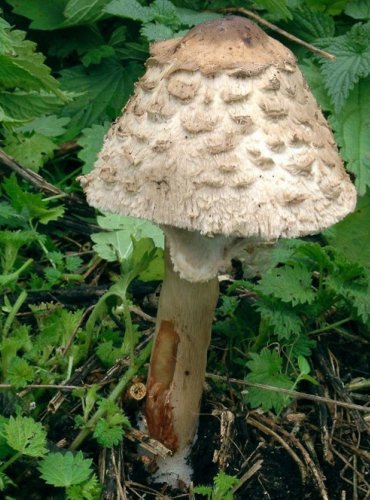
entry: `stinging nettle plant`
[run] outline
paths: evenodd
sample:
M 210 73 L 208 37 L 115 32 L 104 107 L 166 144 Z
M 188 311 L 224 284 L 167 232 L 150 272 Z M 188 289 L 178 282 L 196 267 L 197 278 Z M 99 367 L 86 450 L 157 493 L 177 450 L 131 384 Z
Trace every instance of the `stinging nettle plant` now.
M 339 157 L 332 134 L 290 51 L 251 22 L 239 17 L 229 16 L 201 24 L 184 36 L 152 45 L 146 73 L 138 82 L 135 93 L 125 108 L 123 116 L 117 120 L 108 133 L 94 171 L 80 179 L 90 204 L 104 210 L 151 220 L 162 227 L 166 236 L 165 275 L 160 297 L 154 345 L 148 374 L 146 416 L 150 434 L 176 453 L 184 452 L 193 441 L 197 425 L 213 317 L 218 297 L 218 271 L 245 246 L 256 252 L 261 244 L 274 242 L 279 238 L 291 238 L 317 233 L 341 219 L 355 208 L 356 193 Z

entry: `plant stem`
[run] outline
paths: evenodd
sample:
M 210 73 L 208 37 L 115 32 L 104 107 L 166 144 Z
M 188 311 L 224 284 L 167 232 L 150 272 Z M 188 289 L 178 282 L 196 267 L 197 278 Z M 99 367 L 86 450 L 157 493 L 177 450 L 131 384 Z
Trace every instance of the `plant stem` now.
M 268 325 L 268 321 L 261 318 L 258 335 L 257 336 L 254 342 L 248 351 L 253 353 L 259 351 L 261 347 L 267 343 L 266 341 L 268 337 L 269 331 Z
M 4 325 L 3 330 L 3 338 L 5 338 L 9 332 L 9 331 L 17 313 L 27 297 L 27 292 L 23 290 L 18 297 L 11 310 L 9 313 Z
M 4 472 L 8 467 L 22 456 L 22 452 L 19 451 L 4 463 L 0 466 L 0 473 Z
M 352 320 L 352 317 L 350 316 L 331 324 L 327 325 L 326 326 L 309 332 L 308 335 L 315 335 L 329 331 L 342 325 L 343 324 L 348 322 Z
M 149 342 L 137 357 L 134 364 L 130 366 L 126 372 L 125 372 L 116 386 L 107 398 L 109 401 L 116 401 L 126 386 L 148 359 L 149 358 L 152 346 Z M 71 444 L 70 449 L 73 450 L 77 449 L 94 429 L 95 426 L 99 419 L 103 417 L 105 413 L 104 409 L 100 407 L 88 421 L 83 429 L 79 433 Z

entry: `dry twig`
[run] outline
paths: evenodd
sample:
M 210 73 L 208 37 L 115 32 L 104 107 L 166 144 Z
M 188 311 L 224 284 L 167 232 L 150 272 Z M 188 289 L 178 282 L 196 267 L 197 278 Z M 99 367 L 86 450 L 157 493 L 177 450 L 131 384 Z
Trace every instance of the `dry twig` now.
M 206 376 L 207 378 L 235 384 L 242 386 L 250 387 L 254 387 L 269 391 L 277 392 L 291 396 L 297 399 L 304 399 L 322 403 L 330 404 L 338 406 L 363 412 L 370 412 L 370 407 L 355 404 L 324 397 L 287 389 L 281 388 L 274 386 L 263 384 L 247 382 L 247 381 L 227 377 L 215 374 L 207 373 Z
M 304 464 L 298 456 L 281 436 L 275 432 L 269 427 L 266 426 L 257 420 L 248 415 L 247 422 L 261 431 L 266 434 L 270 436 L 280 444 L 287 452 L 291 457 L 298 467 L 300 471 L 302 482 L 305 483 L 307 478 L 307 473 L 306 468 Z

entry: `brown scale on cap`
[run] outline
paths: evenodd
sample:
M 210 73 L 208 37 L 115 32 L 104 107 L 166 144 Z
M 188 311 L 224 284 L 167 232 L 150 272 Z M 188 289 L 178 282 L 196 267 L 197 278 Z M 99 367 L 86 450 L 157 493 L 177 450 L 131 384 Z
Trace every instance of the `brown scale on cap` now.
M 183 37 L 157 43 L 152 46 L 146 73 L 138 83 L 135 94 L 108 135 L 94 171 L 81 179 L 90 203 L 106 210 L 149 219 L 163 225 L 198 231 L 203 235 L 221 234 L 259 241 L 315 233 L 333 224 L 354 208 L 356 198 L 354 189 L 344 170 L 329 128 L 317 104 L 309 90 L 290 50 L 271 38 L 247 19 L 231 16 L 200 24 Z M 328 175 L 340 178 L 341 189 L 331 189 L 319 177 Z M 294 212 L 286 194 L 291 188 L 296 202 Z M 328 210 L 321 210 L 324 203 Z

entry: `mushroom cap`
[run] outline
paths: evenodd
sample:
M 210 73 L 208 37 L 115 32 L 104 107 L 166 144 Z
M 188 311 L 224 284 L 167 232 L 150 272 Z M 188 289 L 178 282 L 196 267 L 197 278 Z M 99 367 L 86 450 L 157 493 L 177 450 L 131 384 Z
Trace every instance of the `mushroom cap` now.
M 316 233 L 338 221 L 354 209 L 356 201 L 355 189 L 343 167 L 332 133 L 315 99 L 308 88 L 291 51 L 265 33 L 251 21 L 235 16 L 229 16 L 204 23 L 191 30 L 186 36 L 157 43 L 151 47 L 151 55 L 146 64 L 146 73 L 137 83 L 135 93 L 126 106 L 123 114 L 114 124 L 108 133 L 94 170 L 80 179 L 90 204 L 104 210 L 148 219 L 159 224 L 197 232 L 206 236 L 224 235 L 233 238 L 247 238 L 256 242 L 273 240 L 280 237 L 295 237 Z

